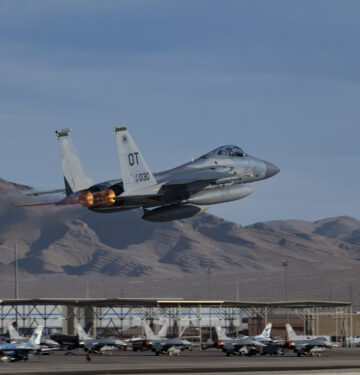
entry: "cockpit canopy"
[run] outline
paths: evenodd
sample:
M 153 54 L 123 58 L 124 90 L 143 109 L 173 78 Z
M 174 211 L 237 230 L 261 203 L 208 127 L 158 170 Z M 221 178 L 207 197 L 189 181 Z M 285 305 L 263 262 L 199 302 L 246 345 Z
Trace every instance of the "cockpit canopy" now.
M 205 158 L 209 156 L 213 156 L 238 157 L 245 157 L 246 153 L 239 147 L 234 145 L 227 145 L 218 148 L 201 157 Z

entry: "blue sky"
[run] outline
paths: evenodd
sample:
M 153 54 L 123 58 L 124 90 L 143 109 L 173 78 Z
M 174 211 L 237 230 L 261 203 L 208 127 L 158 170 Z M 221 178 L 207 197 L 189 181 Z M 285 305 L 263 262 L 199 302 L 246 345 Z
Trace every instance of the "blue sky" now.
M 88 172 L 95 181 L 121 177 L 113 131 L 115 125 L 130 124 L 132 134 L 152 170 L 157 171 L 167 169 L 187 161 L 223 144 L 238 144 L 249 153 L 277 164 L 282 172 L 274 178 L 256 184 L 253 195 L 236 202 L 214 206 L 208 212 L 244 224 L 273 219 L 291 219 L 315 220 L 329 216 L 350 215 L 359 218 L 360 150 L 360 48 L 360 1 L 341 1 L 266 1 L 140 0 L 120 1 L 34 1 L 2 0 L 0 4 L 0 124 L 1 131 L 0 177 L 40 188 L 62 188 L 62 178 L 58 148 L 54 133 L 57 128 L 73 127 L 72 136 Z

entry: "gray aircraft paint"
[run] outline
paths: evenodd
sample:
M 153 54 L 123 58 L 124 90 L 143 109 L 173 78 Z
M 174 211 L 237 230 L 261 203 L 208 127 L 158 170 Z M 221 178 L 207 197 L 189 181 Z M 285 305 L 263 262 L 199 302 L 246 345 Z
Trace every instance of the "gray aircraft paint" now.
M 41 349 L 40 344 L 43 327 L 37 327 L 34 331 L 30 339 L 20 336 L 15 328 L 11 325 L 8 326 L 8 327 L 10 339 L 11 339 L 12 344 L 14 344 L 18 350 L 24 349 L 27 350 L 31 350 L 35 352 L 40 350 Z
M 84 170 L 84 168 L 79 158 L 74 144 L 69 136 L 70 129 L 64 129 L 56 131 L 56 135 L 59 143 L 61 155 L 62 167 L 65 182 L 65 186 L 67 195 L 81 191 L 90 187 L 93 183 L 92 179 L 88 177 Z
M 222 350 L 226 355 L 237 354 L 244 350 L 244 354 L 253 348 L 257 348 L 265 345 L 261 343 L 261 342 L 251 337 L 231 338 L 226 335 L 222 327 L 215 325 L 217 336 L 218 341 L 211 345 L 204 346 L 204 349 L 209 349 L 207 348 L 215 347 Z
M 146 163 L 126 127 L 116 127 L 114 130 L 116 139 L 123 181 L 124 191 L 123 195 L 144 195 L 145 193 L 150 194 L 155 192 L 148 189 L 155 186 L 157 182 Z
M 31 206 L 51 204 L 61 205 L 80 204 L 95 212 L 108 213 L 143 208 L 144 212 L 143 219 L 157 222 L 182 219 L 193 216 L 204 211 L 208 205 L 223 203 L 244 198 L 255 190 L 252 183 L 275 176 L 280 170 L 273 164 L 247 154 L 237 146 L 229 145 L 220 147 L 190 162 L 169 170 L 152 174 L 149 168 L 127 129 L 123 126 L 114 128 L 116 139 L 122 175 L 122 179 L 107 181 L 92 185 L 91 179 L 86 175 L 69 136 L 70 129 L 58 130 L 56 134 L 60 145 L 67 197 L 61 201 L 26 205 Z M 93 198 L 93 203 L 89 200 L 83 200 L 86 194 Z
M 101 349 L 108 346 L 109 347 L 113 346 L 118 347 L 124 347 L 128 345 L 123 341 L 118 339 L 104 338 L 98 339 L 88 336 L 80 325 L 76 325 L 76 329 L 80 344 L 89 351 L 91 352 L 96 351 L 101 351 Z
M 154 334 L 152 330 L 148 324 L 144 324 L 144 328 L 146 337 L 148 341 L 148 344 L 152 349 L 157 356 L 161 353 L 167 353 L 175 348 L 179 348 L 182 349 L 191 347 L 191 342 L 187 340 L 180 338 L 162 338 Z
M 288 345 L 298 356 L 305 355 L 310 355 L 323 352 L 326 348 L 330 348 L 334 346 L 331 342 L 329 342 L 323 337 L 318 337 L 311 339 L 299 339 L 295 332 L 290 324 L 286 324 L 286 328 L 289 340 Z

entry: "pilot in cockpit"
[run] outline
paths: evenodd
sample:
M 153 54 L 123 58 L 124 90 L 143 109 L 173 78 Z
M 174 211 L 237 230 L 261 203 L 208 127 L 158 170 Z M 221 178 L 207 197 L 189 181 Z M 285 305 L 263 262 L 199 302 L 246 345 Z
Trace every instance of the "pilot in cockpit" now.
M 244 157 L 245 155 L 245 154 L 242 149 L 237 146 L 225 146 L 216 150 L 215 154 L 221 156 L 241 157 Z
M 228 146 L 223 146 L 214 150 L 211 152 L 207 154 L 202 156 L 202 158 L 208 158 L 206 157 L 211 156 L 238 157 L 245 157 L 246 155 L 245 153 L 240 147 L 231 145 L 226 145 Z

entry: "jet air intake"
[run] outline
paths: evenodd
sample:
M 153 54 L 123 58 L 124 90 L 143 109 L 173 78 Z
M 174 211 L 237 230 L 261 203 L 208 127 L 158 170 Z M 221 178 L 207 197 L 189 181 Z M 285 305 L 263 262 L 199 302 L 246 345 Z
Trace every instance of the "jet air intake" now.
M 237 200 L 245 197 L 253 192 L 254 188 L 249 185 L 237 184 L 235 185 L 227 186 L 223 186 L 207 189 L 194 194 L 188 199 L 189 202 L 200 205 L 209 205 L 226 202 Z

